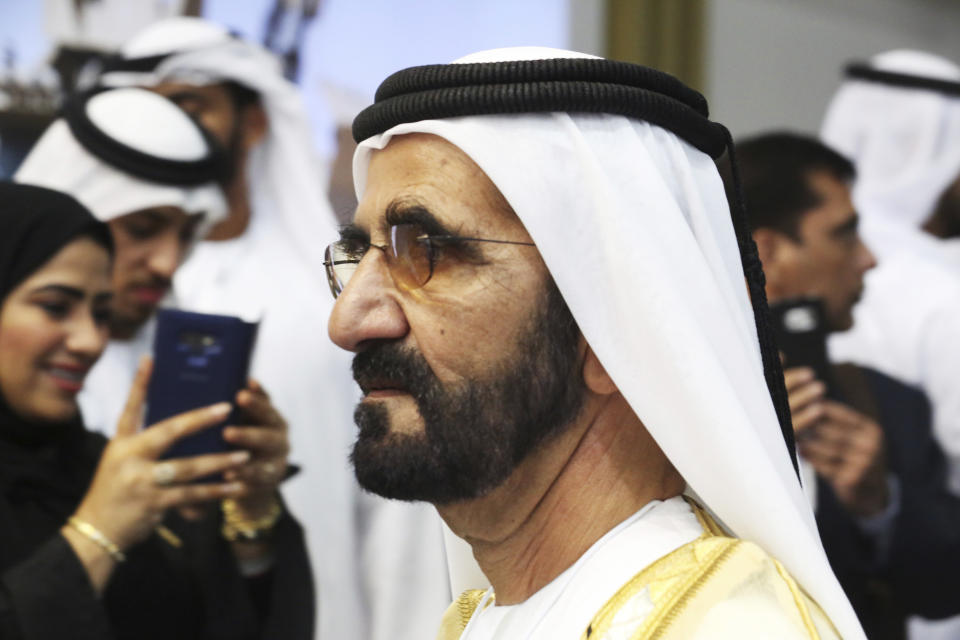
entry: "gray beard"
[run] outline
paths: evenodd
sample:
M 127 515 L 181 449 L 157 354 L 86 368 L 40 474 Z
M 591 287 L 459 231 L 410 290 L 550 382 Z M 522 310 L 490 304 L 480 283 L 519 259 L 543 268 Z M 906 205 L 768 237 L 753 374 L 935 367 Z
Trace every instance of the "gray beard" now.
M 447 387 L 438 380 L 421 354 L 392 341 L 376 344 L 354 357 L 354 376 L 360 384 L 380 377 L 401 382 L 414 399 L 425 426 L 421 433 L 399 433 L 390 431 L 390 417 L 385 405 L 376 401 L 362 402 L 354 412 L 359 434 L 350 457 L 360 486 L 386 498 L 444 504 L 481 497 L 501 484 L 534 449 L 563 432 L 579 413 L 585 393 L 581 372 L 578 328 L 554 283 L 550 282 L 516 350 L 487 378 Z

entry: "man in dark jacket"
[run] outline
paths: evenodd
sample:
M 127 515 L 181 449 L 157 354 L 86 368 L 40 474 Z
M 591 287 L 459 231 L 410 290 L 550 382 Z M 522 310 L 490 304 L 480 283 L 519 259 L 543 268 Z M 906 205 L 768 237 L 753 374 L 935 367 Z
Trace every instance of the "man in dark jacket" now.
M 960 610 L 960 603 L 946 586 L 960 564 L 960 501 L 946 492 L 945 459 L 932 437 L 930 408 L 923 393 L 870 369 L 832 363 L 819 369 L 795 365 L 793 352 L 786 354 L 785 377 L 807 492 L 814 503 L 820 534 L 832 566 L 854 606 L 870 639 L 905 638 L 905 619 L 910 613 L 939 618 Z M 863 290 L 863 275 L 877 263 L 860 238 L 849 185 L 855 174 L 851 162 L 813 139 L 786 133 L 772 133 L 742 141 L 736 146 L 746 207 L 766 276 L 766 292 L 773 308 L 778 303 L 809 299 L 819 305 L 823 334 L 850 329 L 853 323 L 852 310 Z M 724 176 L 729 195 L 734 187 L 728 170 Z M 813 354 L 800 354 L 800 361 L 817 362 Z M 796 307 L 811 314 L 805 302 Z

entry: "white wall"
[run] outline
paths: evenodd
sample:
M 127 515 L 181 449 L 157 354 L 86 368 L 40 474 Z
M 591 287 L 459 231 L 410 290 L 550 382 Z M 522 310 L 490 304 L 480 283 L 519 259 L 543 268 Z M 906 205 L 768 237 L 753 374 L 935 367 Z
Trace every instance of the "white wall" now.
M 816 132 L 827 104 L 840 81 L 840 70 L 846 62 L 894 48 L 920 48 L 945 56 L 960 64 L 960 3 L 956 0 L 710 0 L 708 7 L 705 90 L 711 106 L 712 118 L 726 124 L 736 136 L 777 127 Z
M 606 17 L 605 4 L 603 0 L 567 0 L 568 40 L 566 47 L 579 52 L 602 56 L 605 54 L 606 44 Z

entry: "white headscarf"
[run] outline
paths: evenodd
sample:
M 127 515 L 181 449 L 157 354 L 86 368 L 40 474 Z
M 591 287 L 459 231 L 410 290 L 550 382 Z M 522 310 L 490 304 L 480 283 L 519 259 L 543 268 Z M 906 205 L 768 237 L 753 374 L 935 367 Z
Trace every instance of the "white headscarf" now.
M 164 206 L 178 207 L 187 213 L 205 213 L 204 227 L 223 219 L 227 210 L 227 204 L 219 186 L 212 182 L 190 187 L 153 182 L 130 174 L 95 155 L 77 140 L 66 121 L 60 117 L 45 131 L 13 176 L 17 182 L 33 184 L 69 193 L 87 207 L 98 219 L 105 221 L 140 210 Z M 93 96 L 87 104 L 89 118 L 113 139 L 150 155 L 182 161 L 198 160 L 206 156 L 210 149 L 198 126 L 171 101 L 148 91 L 130 88 L 103 92 Z
M 278 227 L 286 242 L 322 281 L 321 286 L 325 286 L 322 248 L 336 233 L 335 220 L 325 195 L 324 184 L 325 176 L 310 144 L 312 136 L 302 99 L 296 86 L 283 77 L 279 62 L 274 55 L 262 47 L 235 37 L 223 27 L 199 18 L 175 17 L 155 23 L 130 40 L 120 51 L 124 60 L 169 55 L 151 72 L 112 71 L 104 74 L 100 82 L 112 86 L 151 86 L 164 82 L 179 82 L 201 86 L 231 81 L 259 93 L 268 121 L 268 131 L 264 140 L 251 151 L 247 167 L 251 188 L 258 192 L 257 199 L 270 203 L 270 210 L 254 216 L 251 225 Z
M 894 249 L 902 240 L 904 229 L 918 229 L 931 214 L 938 198 L 960 174 L 960 98 L 930 90 L 893 86 L 851 77 L 841 86 L 828 108 L 821 132 L 823 141 L 852 160 L 857 168 L 857 177 L 853 191 L 854 202 L 863 218 L 865 235 L 882 256 Z M 960 67 L 943 58 L 921 51 L 895 50 L 874 56 L 869 63 L 871 68 L 928 78 L 960 82 Z
M 864 638 L 863 632 L 825 557 L 810 508 L 803 495 L 786 448 L 764 378 L 757 335 L 731 219 L 721 180 L 712 159 L 662 128 L 620 116 L 552 113 L 544 114 L 470 116 L 402 124 L 360 143 L 354 159 L 355 190 L 362 197 L 372 151 L 386 147 L 392 137 L 415 132 L 439 135 L 465 152 L 500 189 L 531 235 L 585 337 L 628 402 L 688 484 L 733 534 L 758 544 L 779 560 L 827 613 L 846 640 Z M 520 48 L 481 52 L 456 61 L 475 62 L 590 56 L 552 49 Z

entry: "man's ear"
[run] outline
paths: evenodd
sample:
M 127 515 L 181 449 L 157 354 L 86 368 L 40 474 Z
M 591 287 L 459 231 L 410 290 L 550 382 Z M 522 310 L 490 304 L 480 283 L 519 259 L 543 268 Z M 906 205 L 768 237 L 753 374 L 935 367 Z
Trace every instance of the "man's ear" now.
M 608 395 L 617 392 L 618 388 L 603 366 L 590 346 L 586 344 L 586 348 L 582 370 L 583 379 L 586 386 L 590 391 L 599 395 Z
M 788 237 L 781 232 L 764 227 L 753 230 L 753 237 L 757 247 L 759 257 L 768 280 L 776 281 L 784 248 L 783 243 L 789 241 Z
M 265 137 L 269 125 L 265 110 L 259 102 L 244 106 L 242 114 L 242 129 L 244 133 L 243 139 L 247 152 L 255 146 Z
M 753 237 L 757 246 L 759 258 L 766 269 L 767 263 L 772 264 L 775 260 L 778 247 L 779 237 L 779 233 L 769 228 L 758 228 L 753 231 Z

